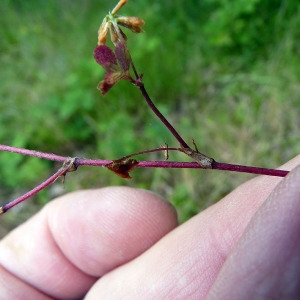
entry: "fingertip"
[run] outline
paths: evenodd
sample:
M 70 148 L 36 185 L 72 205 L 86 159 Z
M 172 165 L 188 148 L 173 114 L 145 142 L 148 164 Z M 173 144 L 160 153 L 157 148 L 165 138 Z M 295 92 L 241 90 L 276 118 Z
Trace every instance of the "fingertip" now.
M 73 297 L 80 297 L 84 295 L 97 278 L 116 267 L 125 263 L 139 255 L 154 244 L 177 225 L 177 219 L 175 210 L 171 205 L 153 193 L 137 189 L 122 187 L 112 187 L 96 190 L 78 191 L 61 197 L 49 203 L 38 214 L 16 229 L 0 243 L 1 262 L 4 267 L 16 277 L 41 291 L 56 298 Z
M 149 191 L 126 187 L 108 187 L 103 189 L 80 191 L 66 195 L 54 203 L 49 214 L 49 226 L 55 240 L 66 256 L 80 269 L 93 276 L 101 276 L 106 272 L 136 257 L 150 247 L 177 225 L 177 217 L 175 209 L 167 202 L 160 197 Z
M 300 273 L 299 253 L 300 249 L 300 240 L 299 236 L 300 226 L 300 207 L 299 203 L 300 197 L 300 166 L 294 167 L 297 157 L 290 166 L 295 168 L 279 183 L 254 215 L 243 234 L 225 263 L 213 287 L 210 292 L 208 299 L 218 299 L 221 294 L 224 299 L 237 299 L 246 294 L 253 299 L 258 297 L 258 291 L 263 292 L 265 298 L 275 298 L 280 294 L 282 299 L 299 299 L 300 281 L 298 280 Z

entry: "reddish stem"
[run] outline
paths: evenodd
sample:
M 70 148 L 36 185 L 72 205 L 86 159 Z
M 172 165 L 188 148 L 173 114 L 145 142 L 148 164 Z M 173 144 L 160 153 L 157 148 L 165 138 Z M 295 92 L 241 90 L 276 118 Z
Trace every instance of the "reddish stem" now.
M 238 165 L 222 163 L 214 162 L 213 167 L 214 170 L 224 170 L 234 172 L 251 173 L 249 174 L 265 175 L 281 177 L 285 177 L 290 171 L 264 168 L 249 166 Z M 203 169 L 197 162 L 185 162 L 163 161 L 139 161 L 136 167 L 143 168 L 179 168 L 184 169 L 182 168 Z M 112 162 L 108 160 L 95 160 L 83 158 L 77 158 L 76 166 L 104 166 Z
M 55 181 L 59 177 L 64 175 L 68 172 L 75 171 L 80 166 L 102 166 L 104 167 L 112 162 L 111 160 L 90 159 L 84 158 L 71 158 L 43 152 L 8 146 L 0 145 L 0 150 L 5 151 L 42 158 L 54 161 L 64 162 L 64 165 L 53 175 L 32 190 L 12 201 L 0 207 L 0 214 L 4 213 L 11 208 L 29 198 L 45 188 Z M 284 177 L 290 172 L 288 171 L 263 168 L 223 163 L 216 162 L 214 161 L 212 165 L 212 169 L 256 174 L 273 176 Z M 195 168 L 200 169 L 202 168 L 200 164 L 196 162 L 183 162 L 161 161 L 139 161 L 136 167 L 145 168 Z M 169 150 L 180 150 L 177 148 L 157 148 L 136 153 L 133 155 L 137 155 L 151 152 Z M 132 155 L 127 156 L 131 157 Z
M 144 98 L 151 109 L 172 134 L 177 140 L 183 148 L 190 148 L 171 124 L 161 113 L 154 104 L 151 99 L 147 92 L 141 79 L 141 78 L 136 80 L 136 85 L 140 90 Z
M 281 170 L 271 169 L 249 166 L 230 164 L 218 162 L 213 162 L 213 168 L 211 169 L 255 174 L 260 175 L 265 175 L 283 177 L 287 175 L 289 171 Z M 70 157 L 60 156 L 55 154 L 42 152 L 33 150 L 2 145 L 0 145 L 0 150 L 15 153 L 32 156 L 49 160 L 63 162 L 67 161 Z M 137 167 L 144 168 L 202 168 L 197 162 L 183 162 L 161 161 L 140 161 Z M 85 158 L 76 158 L 76 167 L 83 166 L 104 166 L 112 162 L 112 160 L 91 159 Z M 136 153 L 136 155 L 145 153 L 149 152 L 169 150 L 177 150 L 177 148 L 157 148 Z M 133 155 L 129 155 L 125 157 L 130 157 Z
M 38 151 L 21 148 L 4 145 L 0 144 L 0 151 L 4 151 L 9 152 L 16 153 L 29 156 L 33 156 L 38 158 L 47 159 L 47 160 L 63 162 L 66 161 L 67 157 L 61 156 L 55 154 L 42 152 Z
M 53 175 L 30 191 L 12 201 L 0 207 L 0 215 L 4 213 L 9 210 L 9 209 L 22 202 L 36 194 L 51 184 L 59 177 L 65 174 L 66 171 L 68 167 L 67 165 L 64 169 L 64 167 L 59 170 L 54 174 Z
M 236 172 L 248 173 L 262 175 L 284 177 L 290 172 L 285 170 L 280 170 L 264 168 L 256 167 L 252 166 L 248 166 L 232 164 L 223 163 L 217 162 L 213 162 L 213 169 L 229 171 Z

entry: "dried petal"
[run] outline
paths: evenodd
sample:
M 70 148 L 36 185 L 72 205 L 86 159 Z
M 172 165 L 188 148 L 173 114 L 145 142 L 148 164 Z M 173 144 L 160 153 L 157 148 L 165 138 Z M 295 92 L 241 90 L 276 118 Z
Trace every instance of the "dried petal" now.
M 106 16 L 103 20 L 103 21 L 98 31 L 98 45 L 101 45 L 106 43 L 106 38 L 108 31 L 108 25 L 107 18 Z
M 97 87 L 102 93 L 102 95 L 104 95 L 116 84 L 123 78 L 124 74 L 123 72 L 117 72 L 115 73 L 106 73 L 105 75 L 105 79 L 99 83 Z
M 94 57 L 98 64 L 99 64 L 107 71 L 112 71 L 112 66 L 117 67 L 117 61 L 116 57 L 114 53 L 108 46 L 104 45 L 98 45 L 94 50 Z
M 129 52 L 124 42 L 118 42 L 115 48 L 115 55 L 122 68 L 124 71 L 128 71 L 130 67 L 131 61 L 131 57 Z
M 117 20 L 118 24 L 123 26 L 129 29 L 135 33 L 140 33 L 144 31 L 139 27 L 145 25 L 145 21 L 138 17 L 118 17 Z
M 118 10 L 119 11 L 121 8 L 121 7 L 125 5 L 128 1 L 129 0 L 120 0 L 118 4 L 116 5 L 111 14 L 116 14 Z
M 129 174 L 136 166 L 138 163 L 139 162 L 134 159 L 133 159 L 125 158 L 127 159 L 122 158 L 122 159 L 115 160 L 111 163 L 108 164 L 104 167 L 106 167 L 113 172 L 122 178 L 131 179 L 131 177 Z
M 121 32 L 122 39 L 119 39 L 122 40 L 123 39 L 125 42 L 127 40 L 127 36 L 126 35 L 122 30 L 120 27 L 118 27 L 119 29 L 120 34 Z
M 111 21 L 109 25 L 110 33 L 112 42 L 113 42 L 115 46 L 119 41 L 126 41 L 127 39 L 127 37 L 115 21 Z
M 110 22 L 109 27 L 110 32 L 111 40 L 114 44 L 118 42 L 119 38 L 118 34 L 115 29 L 113 25 L 112 25 Z

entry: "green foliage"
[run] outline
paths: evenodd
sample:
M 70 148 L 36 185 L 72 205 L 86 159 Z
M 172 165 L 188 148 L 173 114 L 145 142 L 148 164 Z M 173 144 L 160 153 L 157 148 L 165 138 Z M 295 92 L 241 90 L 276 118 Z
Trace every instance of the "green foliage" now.
M 299 54 L 300 28 L 300 4 L 296 1 L 265 0 L 141 1 L 130 1 L 121 11 L 127 15 L 137 15 L 146 21 L 145 34 L 135 35 L 128 33 L 128 46 L 138 71 L 144 73 L 145 85 L 153 100 L 189 143 L 194 137 L 200 150 L 219 161 L 275 167 L 299 152 L 299 102 L 300 58 Z M 103 69 L 93 60 L 93 50 L 97 42 L 97 30 L 103 18 L 112 7 L 112 2 L 95 0 L 79 1 L 14 1 L 6 0 L 1 2 L 0 34 L 1 38 L 0 49 L 0 143 L 71 156 L 83 156 L 114 159 L 130 153 L 157 147 L 161 144 L 168 143 L 170 147 L 178 145 L 147 107 L 138 91 L 127 82 L 121 82 L 104 96 L 95 88 L 104 75 Z M 186 220 L 206 203 L 213 203 L 248 177 L 241 175 L 213 175 L 209 172 L 185 170 L 134 170 L 132 181 L 123 181 L 104 169 L 92 169 L 83 176 L 71 174 L 66 184 L 73 189 L 93 187 L 114 184 L 123 184 L 152 189 L 170 198 L 180 209 L 181 220 Z M 8 195 L 19 189 L 28 189 L 54 172 L 58 165 L 14 154 L 0 153 L 0 187 L 6 190 Z M 152 159 L 163 159 L 162 155 L 154 154 L 143 158 Z M 171 159 L 187 159 L 180 155 L 171 154 Z

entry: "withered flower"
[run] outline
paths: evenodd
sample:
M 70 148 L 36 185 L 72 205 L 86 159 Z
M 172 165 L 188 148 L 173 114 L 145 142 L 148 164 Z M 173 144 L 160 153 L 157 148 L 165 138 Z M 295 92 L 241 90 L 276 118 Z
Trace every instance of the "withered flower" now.
M 122 159 L 115 160 L 104 166 L 122 178 L 129 179 L 131 179 L 131 176 L 128 174 L 138 165 L 138 161 L 134 159 L 128 158 L 120 158 Z
M 129 70 L 131 62 L 131 58 L 125 43 L 121 42 L 117 42 L 114 53 L 108 46 L 104 45 L 100 45 L 95 48 L 94 53 L 94 57 L 97 63 L 98 63 L 105 69 L 106 73 L 103 81 L 99 83 L 98 87 L 102 92 L 103 95 L 107 93 L 112 87 L 122 79 L 127 80 L 131 82 L 133 80 L 130 75 Z
M 116 6 L 111 13 L 110 13 L 104 18 L 102 23 L 98 31 L 98 45 L 102 45 L 106 43 L 108 31 L 110 32 L 111 39 L 114 44 L 120 41 L 125 42 L 127 38 L 123 31 L 119 26 L 123 26 L 129 29 L 135 33 L 140 33 L 144 31 L 140 28 L 146 23 L 140 18 L 136 17 L 132 17 L 120 16 L 116 15 L 120 8 L 126 4 L 128 0 L 120 0 Z
M 145 22 L 141 18 L 132 16 L 133 17 L 127 17 L 121 16 L 117 18 L 117 23 L 120 25 L 125 27 L 129 29 L 133 32 L 135 33 L 139 33 L 144 32 L 141 28 L 141 26 L 145 25 Z

